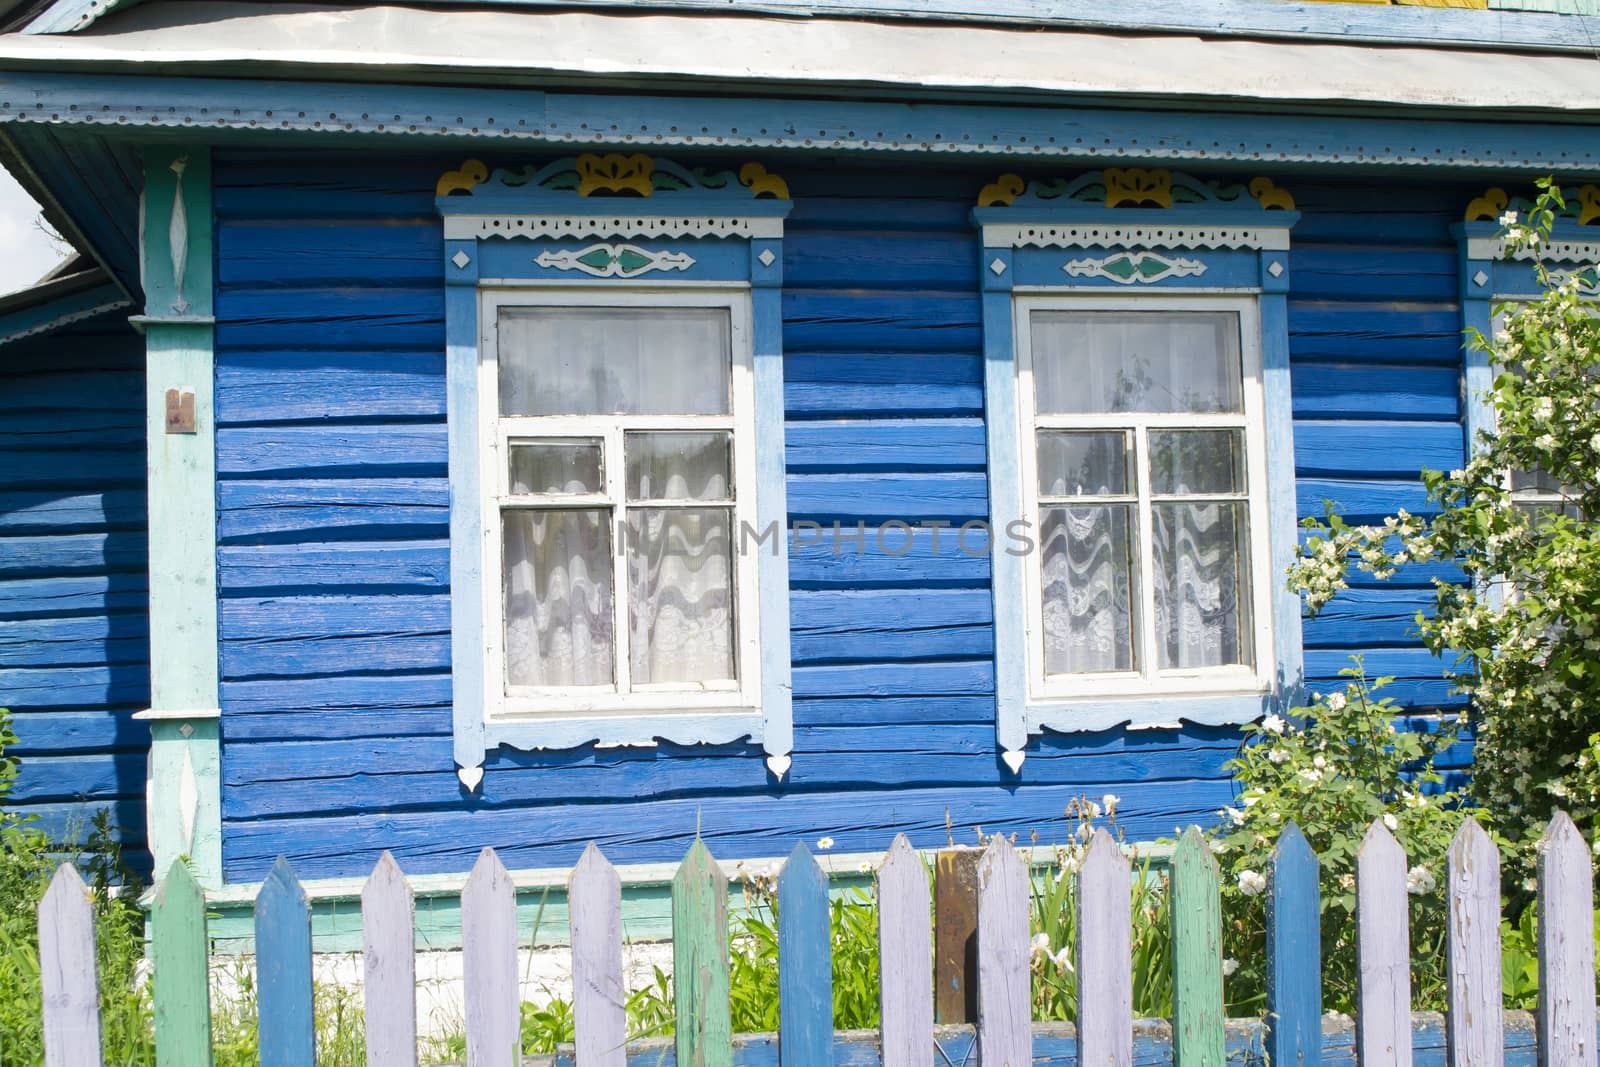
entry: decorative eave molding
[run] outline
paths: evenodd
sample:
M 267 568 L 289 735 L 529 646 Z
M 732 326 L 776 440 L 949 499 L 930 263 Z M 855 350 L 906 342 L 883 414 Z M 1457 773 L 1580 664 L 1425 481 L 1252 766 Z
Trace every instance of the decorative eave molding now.
M 1456 227 L 1457 237 L 1464 242 L 1467 259 L 1477 261 L 1491 260 L 1536 261 L 1590 266 L 1600 262 L 1600 186 L 1588 184 L 1561 190 L 1565 206 L 1557 211 L 1550 238 L 1536 246 L 1526 245 L 1510 252 L 1502 235 L 1506 213 L 1514 213 L 1518 219 L 1526 219 L 1535 207 L 1535 199 L 1523 195 L 1511 196 L 1502 188 L 1494 186 L 1469 202 L 1464 215 L 1465 222 Z
M 1190 249 L 1207 248 L 1283 251 L 1289 247 L 1289 231 L 1299 218 L 1292 196 L 1268 178 L 1258 177 L 1246 184 L 1209 183 L 1165 168 L 1111 167 L 1067 179 L 1026 181 L 1015 174 L 1004 174 L 981 190 L 972 218 L 981 228 L 985 247 Z

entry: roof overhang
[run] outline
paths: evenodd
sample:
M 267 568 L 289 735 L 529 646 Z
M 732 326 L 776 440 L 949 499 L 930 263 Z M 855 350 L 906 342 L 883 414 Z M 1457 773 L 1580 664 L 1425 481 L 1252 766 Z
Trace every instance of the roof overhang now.
M 0 297 L 0 346 L 47 333 L 67 325 L 131 306 L 131 300 L 111 279 L 105 271 L 97 267 L 89 267 L 68 273 L 55 273 L 31 287 Z
M 73 34 L 0 36 L 0 68 L 160 73 L 164 77 L 223 73 L 249 77 L 312 77 L 391 82 L 486 80 L 544 86 L 581 83 L 609 89 L 622 85 L 666 91 L 763 88 L 832 95 L 871 89 L 894 94 L 977 94 L 1008 99 L 1211 104 L 1264 103 L 1274 107 L 1479 109 L 1551 116 L 1600 116 L 1600 63 L 1590 54 L 1444 49 L 1416 44 L 1365 44 L 1323 40 L 1272 40 L 944 22 L 898 23 L 832 18 L 762 18 L 704 14 L 618 14 L 587 10 L 423 8 L 396 6 L 319 6 L 189 0 L 183 3 L 148 3 Z

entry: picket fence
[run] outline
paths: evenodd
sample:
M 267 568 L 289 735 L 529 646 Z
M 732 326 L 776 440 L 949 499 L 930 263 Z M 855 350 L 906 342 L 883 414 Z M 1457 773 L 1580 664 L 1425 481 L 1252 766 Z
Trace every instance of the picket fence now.
M 1558 813 L 1541 842 L 1538 864 L 1539 1067 L 1597 1067 L 1591 852 L 1569 818 Z M 1469 818 L 1448 851 L 1448 1054 L 1451 1067 L 1501 1067 L 1505 1050 L 1499 929 L 1500 859 L 1490 838 Z M 1080 996 L 1075 1062 L 1082 1067 L 1133 1067 L 1130 860 L 1103 829 L 1090 842 L 1077 877 L 1076 969 Z M 1318 860 L 1292 823 L 1280 835 L 1267 876 L 1267 1064 L 1315 1067 L 1322 1061 Z M 1357 862 L 1360 984 L 1356 1047 L 1360 1067 L 1412 1067 L 1407 857 L 1380 821 L 1367 832 Z M 1030 1006 L 1029 870 L 1020 853 L 996 836 L 983 851 L 978 870 L 976 1050 L 980 1067 L 1022 1067 L 1035 1061 Z M 731 1067 L 735 1056 L 730 1020 L 726 877 L 702 842 L 695 841 L 671 884 L 677 1065 Z M 936 1059 L 929 874 L 919 854 L 900 835 L 878 869 L 882 1020 L 875 1060 L 884 1067 L 931 1067 Z M 1170 874 L 1173 972 L 1172 1059 L 1178 1067 L 1225 1067 L 1226 1053 L 1218 866 L 1199 830 L 1189 830 L 1173 854 Z M 467 1067 L 511 1067 L 519 1063 L 518 940 L 513 882 L 493 851 L 485 848 L 465 885 L 461 899 Z M 780 1028 L 778 1044 L 781 1067 L 827 1067 L 835 1062 L 827 878 L 805 845 L 799 845 L 778 877 Z M 571 874 L 569 898 L 576 1067 L 624 1067 L 627 1061 L 620 879 L 592 843 Z M 290 866 L 280 858 L 258 893 L 255 908 L 261 1063 L 270 1067 L 313 1067 L 311 909 Z M 151 919 L 156 1042 L 160 1067 L 209 1067 L 211 1059 L 205 896 L 180 861 L 157 887 Z M 76 870 L 63 865 L 38 910 L 47 1067 L 101 1067 L 92 902 Z M 367 1060 L 373 1067 L 417 1064 L 413 895 L 396 862 L 385 852 L 362 892 Z

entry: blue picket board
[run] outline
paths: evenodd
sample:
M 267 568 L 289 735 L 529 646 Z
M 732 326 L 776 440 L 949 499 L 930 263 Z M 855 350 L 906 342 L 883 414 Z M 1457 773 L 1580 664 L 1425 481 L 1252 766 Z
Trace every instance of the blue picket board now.
M 1267 998 L 1266 1043 L 1268 1062 L 1285 1067 L 1320 1067 L 1322 1044 L 1319 861 L 1296 824 L 1290 821 L 1280 835 L 1271 860 L 1267 901 Z
M 278 856 L 255 901 L 255 920 L 260 1062 L 278 1067 L 315 1067 L 310 909 L 307 897 L 286 858 Z
M 832 1061 L 834 1045 L 828 880 L 804 842 L 797 844 L 783 868 L 778 881 L 780 1024 L 780 1056 L 783 1067 L 827 1067 Z

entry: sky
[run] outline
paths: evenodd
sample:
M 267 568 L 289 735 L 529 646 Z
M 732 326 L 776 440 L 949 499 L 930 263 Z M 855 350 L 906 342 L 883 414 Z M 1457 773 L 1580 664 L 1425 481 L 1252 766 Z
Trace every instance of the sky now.
M 26 287 L 37 281 L 65 257 L 67 248 L 54 240 L 44 229 L 38 205 L 28 196 L 9 173 L 0 168 L 0 257 L 0 295 Z

